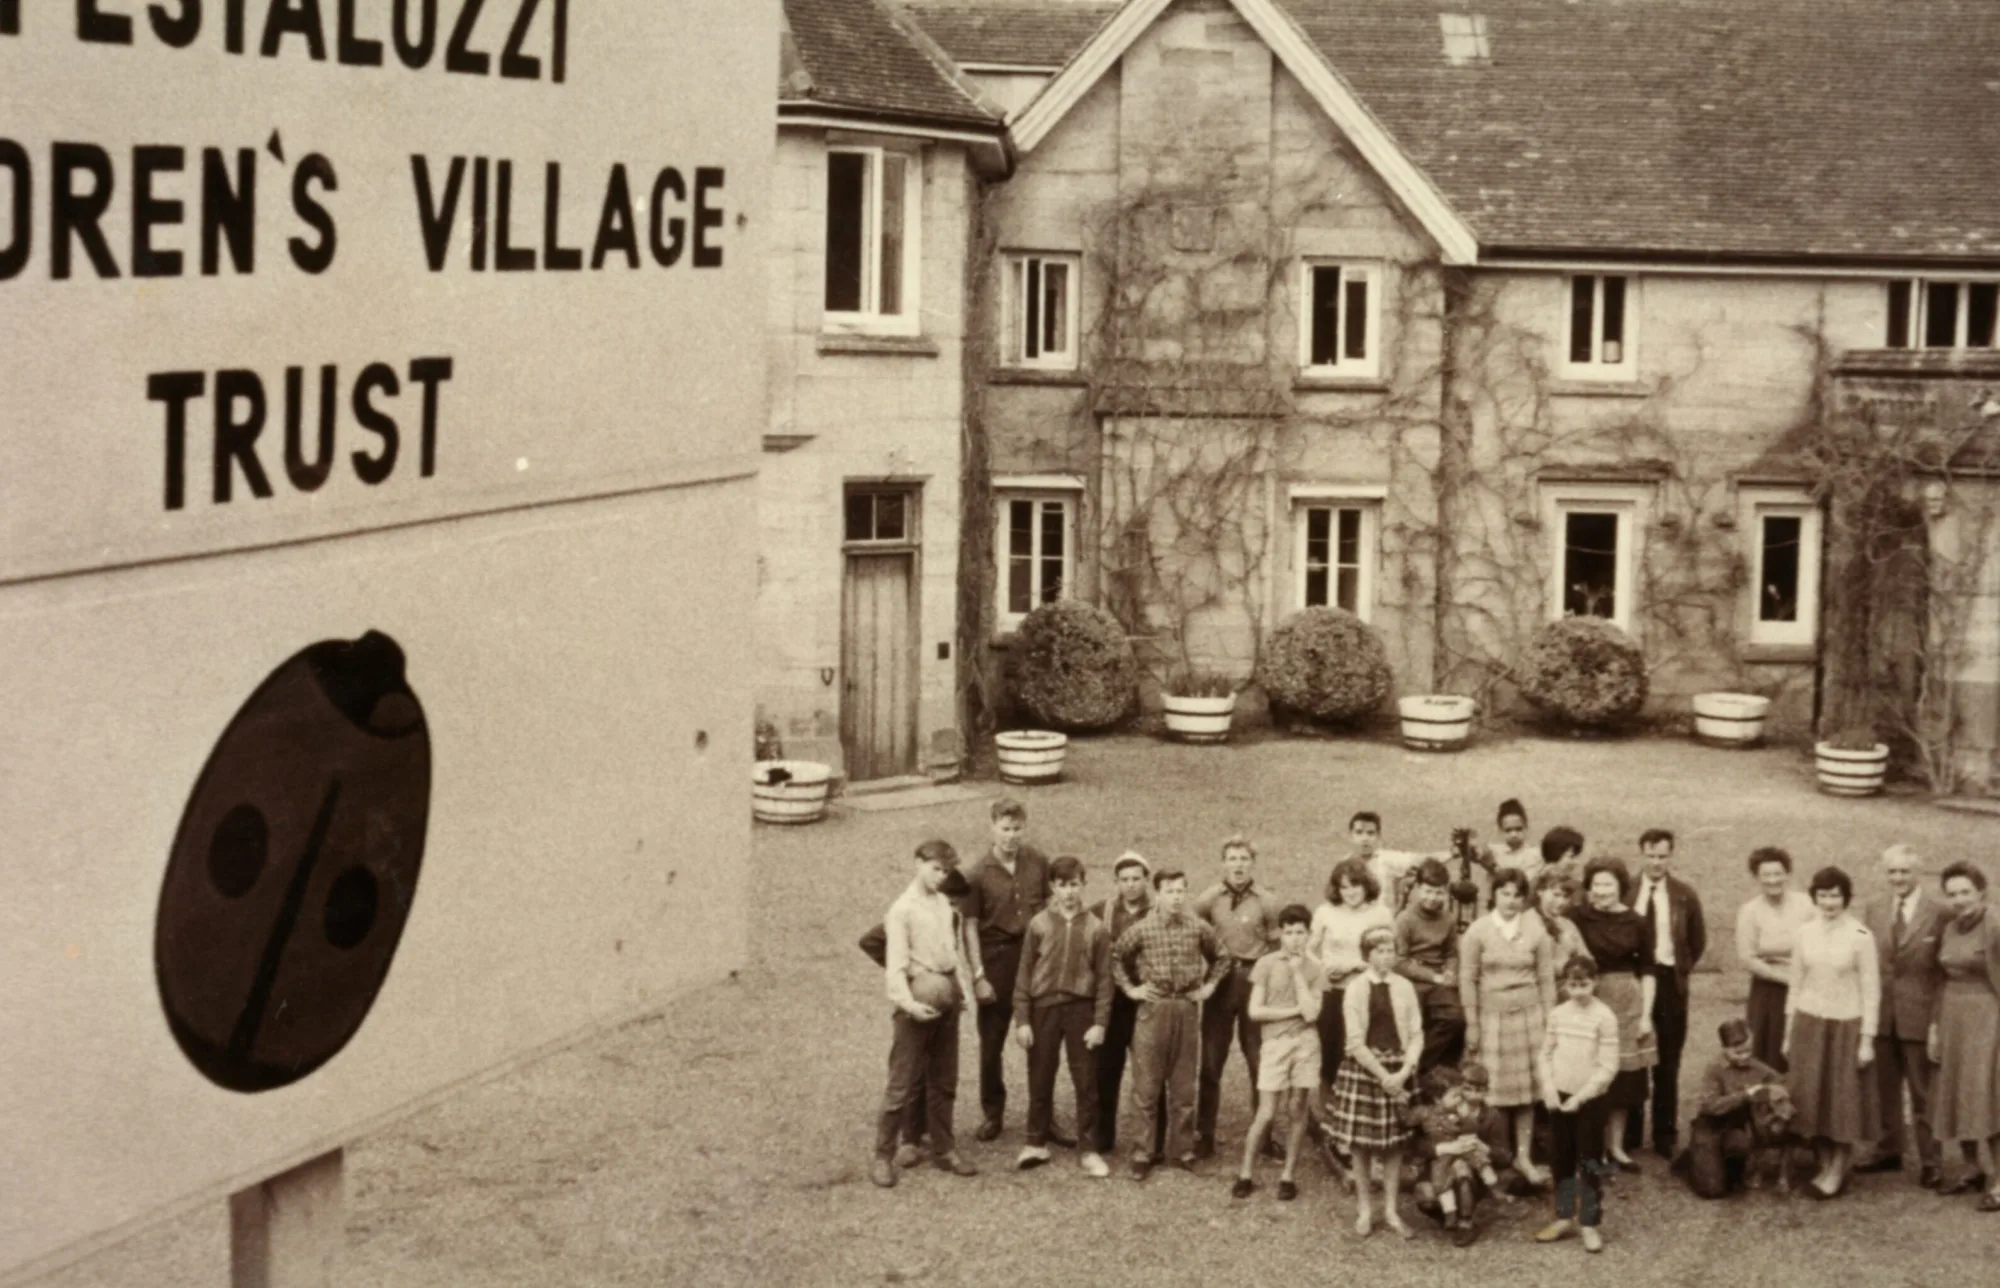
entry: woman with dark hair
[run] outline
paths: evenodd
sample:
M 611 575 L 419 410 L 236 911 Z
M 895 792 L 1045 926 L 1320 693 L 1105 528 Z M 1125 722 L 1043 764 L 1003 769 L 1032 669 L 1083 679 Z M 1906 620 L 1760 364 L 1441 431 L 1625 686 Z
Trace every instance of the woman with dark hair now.
M 1736 950 L 1751 978 L 1745 1019 L 1750 1029 L 1753 1057 L 1782 1073 L 1788 1068 L 1782 1052 L 1791 961 L 1798 930 L 1816 916 L 1812 898 L 1790 887 L 1793 859 L 1783 848 L 1762 846 L 1749 854 L 1748 867 L 1761 892 L 1741 907 L 1736 920 Z
M 1584 904 L 1571 914 L 1585 947 L 1599 969 L 1597 996 L 1615 1013 L 1619 1032 L 1619 1071 L 1606 1094 L 1606 1154 L 1622 1171 L 1635 1172 L 1641 1170 L 1624 1147 L 1624 1129 L 1631 1113 L 1643 1108 L 1648 1092 L 1648 1070 L 1658 1063 L 1658 1050 L 1651 1019 L 1657 982 L 1653 972 L 1654 936 L 1648 922 L 1625 904 L 1633 882 L 1625 864 L 1617 858 L 1599 857 L 1584 866 Z
M 1559 976 L 1563 965 L 1572 956 L 1589 955 L 1580 933 L 1569 915 L 1578 900 L 1576 883 L 1568 872 L 1559 868 L 1547 868 L 1534 879 L 1534 910 L 1555 945 L 1556 968 Z
M 1853 886 L 1843 869 L 1828 866 L 1815 873 L 1808 888 L 1818 915 L 1798 931 L 1790 968 L 1783 1053 L 1790 1063 L 1788 1088 L 1796 1108 L 1793 1129 L 1813 1142 L 1822 1168 L 1807 1188 L 1813 1198 L 1834 1198 L 1844 1189 L 1855 1146 L 1868 1146 L 1880 1138 L 1880 1110 L 1872 1065 L 1880 999 L 1880 967 L 1873 936 L 1849 911 Z
M 1348 983 L 1363 972 L 1366 964 L 1362 948 L 1363 935 L 1375 928 L 1393 930 L 1394 915 L 1380 898 L 1381 886 L 1366 860 L 1352 857 L 1337 864 L 1330 874 L 1323 903 L 1313 913 L 1306 952 L 1322 965 L 1328 1001 L 1322 1005 L 1316 1024 L 1321 1042 L 1321 1080 L 1323 1089 L 1331 1089 L 1346 1049 L 1343 1007 L 1339 1002 Z
M 1518 1169 L 1529 1184 L 1546 1185 L 1550 1176 L 1530 1160 L 1534 1104 L 1538 1100 L 1534 1062 L 1542 1042 L 1547 1015 L 1555 1002 L 1554 944 L 1537 917 L 1528 914 L 1529 881 L 1518 868 L 1502 868 L 1494 875 L 1493 910 L 1473 923 L 1461 938 L 1459 989 L 1466 1022 L 1466 1058 L 1477 1057 L 1490 1074 L 1488 1104 L 1512 1116 Z
M 1987 878 L 1979 868 L 1958 861 L 1944 868 L 1940 883 L 1953 915 L 1940 936 L 1937 957 L 1945 978 L 1930 1036 L 1931 1055 L 1937 1063 L 1930 1098 L 1931 1125 L 1939 1142 L 1957 1141 L 1968 1162 L 1978 1169 L 1941 1192 L 1970 1193 L 1986 1188 L 1977 1205 L 1981 1212 L 2000 1212 L 2000 1060 L 2000 922 L 1987 911 Z

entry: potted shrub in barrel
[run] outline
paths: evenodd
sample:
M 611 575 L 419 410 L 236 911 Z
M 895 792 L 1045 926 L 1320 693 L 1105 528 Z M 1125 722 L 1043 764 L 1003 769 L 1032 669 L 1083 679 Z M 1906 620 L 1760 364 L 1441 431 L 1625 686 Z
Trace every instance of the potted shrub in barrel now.
M 1650 688 L 1644 653 L 1632 638 L 1608 620 L 1588 617 L 1570 617 L 1546 625 L 1532 638 L 1519 672 L 1523 694 L 1537 707 L 1577 730 L 1603 730 L 1626 723 L 1641 712 Z
M 1768 697 L 1752 694 L 1729 692 L 1708 692 L 1694 695 L 1691 701 L 1694 717 L 1694 733 L 1697 740 L 1707 745 L 1738 749 L 1761 745 L 1765 722 L 1771 703 Z
M 1831 738 L 1818 742 L 1815 747 L 1815 764 L 1819 790 L 1827 794 L 1854 797 L 1872 796 L 1880 791 L 1886 778 L 1890 748 L 1880 740 L 1871 725 L 1856 724 L 1843 727 Z
M 1256 676 L 1275 707 L 1317 721 L 1339 724 L 1356 722 L 1378 711 L 1390 692 L 1394 679 L 1385 644 L 1374 629 L 1346 610 L 1329 607 L 1304 608 L 1277 627 L 1266 640 Z
M 1108 611 L 1079 601 L 1065 600 L 1043 605 L 1027 615 L 1017 633 L 1016 695 L 1024 708 L 1047 728 L 1001 732 L 994 737 L 1001 776 L 1005 781 L 1028 784 L 1051 782 L 1061 777 L 1068 741 L 1065 731 L 1102 730 L 1127 715 L 1136 695 L 1137 663 L 1124 628 Z
M 1171 671 L 1162 685 L 1163 716 L 1168 733 L 1179 740 L 1194 743 L 1221 743 L 1229 736 L 1237 698 L 1238 682 L 1218 673 L 1185 667 Z
M 1453 694 L 1426 694 L 1398 698 L 1401 737 L 1406 746 L 1415 750 L 1444 752 L 1462 750 L 1468 745 L 1477 703 L 1472 698 Z

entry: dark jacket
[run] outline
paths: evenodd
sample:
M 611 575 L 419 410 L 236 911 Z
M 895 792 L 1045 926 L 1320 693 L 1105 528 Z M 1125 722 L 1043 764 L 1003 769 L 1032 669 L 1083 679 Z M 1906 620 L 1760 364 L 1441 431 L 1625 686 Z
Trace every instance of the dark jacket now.
M 1868 901 L 1861 910 L 1861 919 L 1874 938 L 1880 967 L 1881 995 L 1877 1035 L 1917 1041 L 1925 1040 L 1944 977 L 1935 960 L 1942 931 L 1950 919 L 1950 911 L 1939 899 L 1920 889 L 1909 925 L 1898 936 L 1894 924 L 1896 899 L 1886 892 Z
M 1666 879 L 1667 902 L 1670 919 L 1669 934 L 1673 946 L 1675 959 L 1674 967 L 1680 995 L 1686 997 L 1690 974 L 1705 952 L 1707 944 L 1707 934 L 1702 903 L 1693 888 L 1670 873 Z M 1634 898 L 1639 887 L 1634 885 Z

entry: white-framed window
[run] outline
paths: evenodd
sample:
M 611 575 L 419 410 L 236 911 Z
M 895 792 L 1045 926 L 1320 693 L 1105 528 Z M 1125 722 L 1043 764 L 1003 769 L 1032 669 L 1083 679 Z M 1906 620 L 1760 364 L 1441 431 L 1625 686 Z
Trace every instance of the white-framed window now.
M 1994 349 L 2000 334 L 2000 281 L 1986 280 L 1952 281 L 1908 279 L 1886 283 L 1886 346 L 1901 349 Z
M 1636 376 L 1635 280 L 1624 274 L 1575 274 L 1567 279 L 1567 306 L 1563 374 L 1571 378 L 1628 381 Z
M 824 319 L 830 329 L 862 330 L 896 334 L 917 334 L 918 320 L 922 168 L 919 154 L 886 148 L 838 146 L 828 149 L 827 163 Z
M 1078 366 L 1078 286 L 1080 279 L 1080 257 L 1073 254 L 1023 253 L 1008 255 L 1006 281 L 1006 333 L 1003 340 L 1007 365 L 1038 369 L 1070 370 Z
M 1448 65 L 1462 66 L 1488 63 L 1491 55 L 1486 15 L 1475 13 L 1439 13 L 1439 21 L 1443 43 L 1443 52 Z
M 995 479 L 995 504 L 997 575 L 996 625 L 1002 631 L 1014 629 L 1032 609 L 1075 594 L 1079 508 L 1083 485 L 1068 476 L 1003 476 Z
M 1545 527 L 1550 543 L 1550 613 L 1552 617 L 1589 616 L 1605 619 L 1630 632 L 1636 600 L 1640 545 L 1648 512 L 1649 488 L 1612 484 L 1544 485 Z
M 1817 640 L 1821 567 L 1821 512 L 1804 491 L 1793 489 L 1745 489 L 1741 497 L 1743 516 L 1741 526 L 1748 548 L 1745 553 L 1751 576 L 1748 586 L 1751 643 L 1810 646 Z
M 1332 606 L 1350 611 L 1365 621 L 1373 619 L 1382 488 L 1301 487 L 1292 489 L 1293 525 L 1293 602 L 1299 607 Z
M 1382 269 L 1376 264 L 1308 260 L 1303 267 L 1300 365 L 1306 374 L 1370 378 L 1379 373 L 1381 288 Z

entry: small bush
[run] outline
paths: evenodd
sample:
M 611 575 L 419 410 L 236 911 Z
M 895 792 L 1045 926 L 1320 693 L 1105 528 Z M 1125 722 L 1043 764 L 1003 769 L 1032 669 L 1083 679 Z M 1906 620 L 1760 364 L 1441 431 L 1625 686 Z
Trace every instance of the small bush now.
M 1233 696 L 1241 686 L 1241 682 L 1218 672 L 1178 668 L 1169 674 L 1162 686 L 1162 692 L 1170 696 L 1196 698 L 1217 698 Z
M 1840 729 L 1825 742 L 1835 750 L 1860 752 L 1873 750 L 1882 743 L 1872 725 L 1850 725 Z
M 1103 609 L 1076 601 L 1063 600 L 1037 608 L 1024 619 L 1018 633 L 1018 697 L 1038 721 L 1060 729 L 1095 729 L 1109 726 L 1124 717 L 1132 705 L 1136 689 L 1137 665 L 1129 640 L 1117 619 Z
M 1258 677 L 1270 699 L 1279 706 L 1323 720 L 1349 722 L 1377 711 L 1392 690 L 1393 676 L 1382 637 L 1352 614 L 1338 608 L 1318 607 L 1302 610 L 1276 628 L 1265 642 Z
M 1522 669 L 1524 695 L 1535 705 L 1571 723 L 1584 726 L 1611 726 L 1636 716 L 1647 699 L 1649 683 L 1644 656 L 1638 645 L 1624 632 L 1603 618 L 1573 617 L 1547 624 L 1531 640 Z

